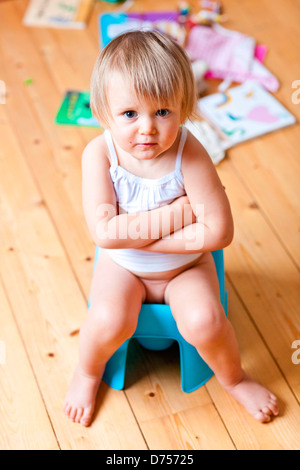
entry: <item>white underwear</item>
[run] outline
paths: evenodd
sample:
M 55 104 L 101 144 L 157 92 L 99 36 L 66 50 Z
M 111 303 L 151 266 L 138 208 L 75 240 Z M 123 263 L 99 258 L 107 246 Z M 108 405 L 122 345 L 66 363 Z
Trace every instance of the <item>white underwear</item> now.
M 201 256 L 201 253 L 185 254 L 161 253 L 151 252 L 135 249 L 106 249 L 106 251 L 113 261 L 114 261 L 121 266 L 130 271 L 147 273 L 154 272 L 160 272 L 172 270 L 188 264 L 192 262 Z

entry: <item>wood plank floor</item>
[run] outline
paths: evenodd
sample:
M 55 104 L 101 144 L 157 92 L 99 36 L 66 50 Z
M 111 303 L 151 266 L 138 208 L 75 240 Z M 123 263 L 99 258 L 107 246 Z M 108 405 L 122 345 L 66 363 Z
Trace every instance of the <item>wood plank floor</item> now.
M 70 422 L 60 410 L 77 358 L 79 328 L 86 314 L 95 248 L 87 230 L 81 203 L 81 154 L 84 147 L 99 131 L 95 129 L 59 126 L 53 123 L 64 92 L 69 89 L 88 90 L 91 71 L 98 51 L 97 17 L 100 12 L 116 9 L 113 4 L 97 1 L 86 31 L 71 31 L 22 27 L 22 19 L 29 0 L 0 1 L 0 78 L 6 87 L 6 103 L 0 105 L 0 444 L 0 450 L 33 449 L 71 450 L 122 449 L 180 450 L 185 449 L 300 450 L 300 365 L 292 362 L 292 343 L 300 338 L 300 189 L 300 133 L 298 124 L 237 146 L 229 151 L 217 170 L 229 196 L 235 221 L 235 239 L 225 251 L 226 279 L 229 296 L 229 315 L 237 334 L 245 370 L 280 397 L 281 415 L 267 425 L 258 424 L 222 390 L 214 377 L 204 386 L 190 395 L 181 392 L 178 351 L 175 346 L 165 352 L 151 352 L 131 344 L 126 390 L 119 392 L 102 383 L 99 392 L 95 420 L 88 430 Z M 291 85 L 300 78 L 300 0 L 223 0 L 228 20 L 224 26 L 248 34 L 269 47 L 265 65 L 279 78 L 281 86 L 275 96 L 300 120 L 300 95 Z M 178 3 L 173 0 L 161 0 L 158 7 L 148 0 L 133 3 L 131 10 L 174 9 Z M 210 91 L 215 90 L 218 82 L 209 82 Z M 197 0 L 189 2 L 198 9 Z

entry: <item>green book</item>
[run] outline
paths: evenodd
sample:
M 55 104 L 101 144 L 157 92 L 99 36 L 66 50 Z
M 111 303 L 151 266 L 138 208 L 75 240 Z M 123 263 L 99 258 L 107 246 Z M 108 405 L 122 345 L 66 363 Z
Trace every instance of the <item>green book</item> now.
M 100 127 L 99 124 L 92 114 L 90 107 L 90 92 L 86 91 L 67 91 L 64 97 L 58 112 L 54 121 L 58 124 L 70 125 L 77 126 L 96 127 Z

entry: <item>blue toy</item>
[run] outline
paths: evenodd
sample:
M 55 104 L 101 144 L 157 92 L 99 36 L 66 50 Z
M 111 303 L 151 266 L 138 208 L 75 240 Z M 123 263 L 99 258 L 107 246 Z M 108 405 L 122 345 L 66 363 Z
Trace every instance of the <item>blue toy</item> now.
M 153 350 L 163 350 L 168 348 L 176 341 L 178 342 L 180 355 L 181 386 L 183 391 L 187 393 L 192 392 L 207 382 L 212 377 L 213 372 L 203 360 L 194 347 L 184 340 L 178 330 L 169 305 L 163 304 L 143 304 L 139 315 L 138 324 L 135 332 L 131 338 L 124 342 L 122 346 L 116 351 L 107 363 L 103 379 L 109 386 L 117 390 L 124 389 L 127 352 L 129 341 L 134 338 L 145 348 Z M 227 292 L 225 289 L 225 278 L 223 250 L 220 250 L 212 252 L 215 262 L 220 288 L 220 299 L 227 316 Z M 94 268 L 95 268 L 101 248 L 97 247 L 95 257 Z

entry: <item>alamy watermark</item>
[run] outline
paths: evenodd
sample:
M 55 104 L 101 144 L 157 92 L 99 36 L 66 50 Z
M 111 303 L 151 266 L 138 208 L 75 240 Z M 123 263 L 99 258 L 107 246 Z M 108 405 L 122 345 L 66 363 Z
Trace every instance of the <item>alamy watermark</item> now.
M 97 231 L 98 237 L 102 240 L 123 240 L 127 239 L 134 240 L 142 239 L 147 240 L 159 240 L 161 232 L 166 234 L 162 239 L 170 239 L 171 237 L 176 240 L 185 240 L 184 248 L 188 251 L 201 249 L 204 244 L 204 204 L 197 204 L 194 209 L 197 214 L 198 219 L 202 223 L 193 223 L 195 220 L 190 204 L 184 204 L 182 208 L 178 211 L 178 206 L 169 207 L 169 214 L 162 218 L 162 214 L 156 211 L 146 211 L 134 214 L 138 216 L 131 219 L 125 217 L 121 223 L 109 227 L 109 221 L 115 216 L 115 206 L 110 204 L 101 204 L 97 209 L 97 217 L 102 221 L 98 224 Z M 180 230 L 172 231 L 172 221 L 176 226 L 185 227 L 190 226 L 189 230 Z
M 0 365 L 5 365 L 6 363 L 6 344 L 5 342 L 0 340 Z
M 4 81 L 2 80 L 0 80 L 0 104 L 6 104 L 6 85 Z
M 291 359 L 292 359 L 293 364 L 298 365 L 300 364 L 300 340 L 295 340 L 292 344 L 292 349 L 296 349 L 296 350 L 292 355 Z
M 298 105 L 296 104 L 300 104 L 300 80 L 294 80 L 292 83 L 292 88 L 295 89 L 296 89 L 292 94 L 292 103 Z

